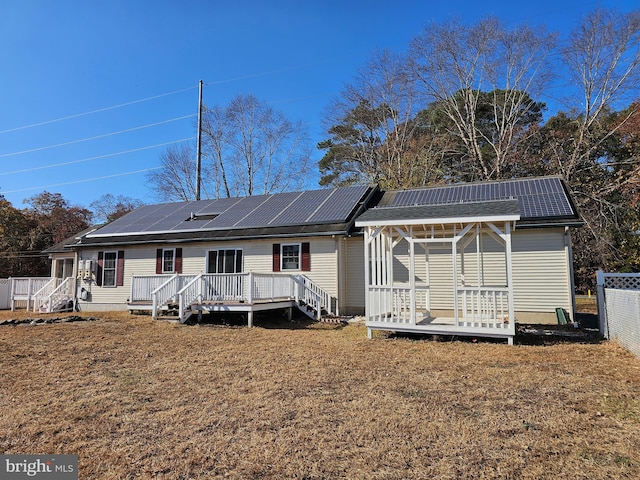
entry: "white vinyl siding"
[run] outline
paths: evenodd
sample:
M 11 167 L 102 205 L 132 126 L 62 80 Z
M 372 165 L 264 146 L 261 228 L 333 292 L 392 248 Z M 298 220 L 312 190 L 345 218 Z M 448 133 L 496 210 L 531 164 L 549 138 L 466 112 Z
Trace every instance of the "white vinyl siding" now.
M 529 312 L 553 312 L 559 307 L 571 311 L 571 293 L 569 289 L 569 273 L 568 256 L 565 244 L 564 228 L 546 229 L 517 230 L 512 243 L 513 248 L 514 302 L 516 311 Z
M 364 262 L 364 241 L 362 236 L 357 237 L 352 237 L 342 240 L 342 252 L 343 256 L 341 265 L 342 273 L 341 271 L 342 290 L 340 298 L 340 312 L 346 314 L 364 314 L 365 296 L 365 284 L 364 277 L 365 273 Z

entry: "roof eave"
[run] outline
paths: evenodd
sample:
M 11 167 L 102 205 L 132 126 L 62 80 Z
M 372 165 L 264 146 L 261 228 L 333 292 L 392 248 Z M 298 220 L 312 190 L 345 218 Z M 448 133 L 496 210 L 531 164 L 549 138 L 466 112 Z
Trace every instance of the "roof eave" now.
M 520 215 L 511 214 L 513 215 L 472 216 L 461 217 L 433 218 L 424 218 L 402 219 L 386 220 L 382 219 L 378 220 L 372 220 L 356 221 L 356 227 L 372 227 L 384 225 L 389 226 L 414 225 L 429 225 L 452 224 L 466 223 L 485 222 L 510 222 L 520 220 Z

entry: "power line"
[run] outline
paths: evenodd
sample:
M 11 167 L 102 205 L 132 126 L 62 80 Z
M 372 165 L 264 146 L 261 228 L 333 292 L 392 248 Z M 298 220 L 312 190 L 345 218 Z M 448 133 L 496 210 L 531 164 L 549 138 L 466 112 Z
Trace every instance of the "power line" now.
M 123 103 L 113 105 L 81 113 L 69 115 L 62 117 L 50 120 L 35 123 L 18 127 L 11 128 L 0 131 L 0 134 L 3 134 L 26 129 L 50 124 L 94 114 L 140 103 L 156 99 L 181 93 L 199 88 L 197 84 L 186 88 L 144 98 Z M 310 64 L 298 66 L 252 74 L 214 82 L 206 83 L 205 86 L 215 85 L 234 82 L 235 81 L 266 76 L 307 67 Z
M 27 150 L 16 152 L 0 154 L 0 158 L 18 155 L 60 147 L 75 144 L 107 137 L 151 127 L 169 123 L 196 116 L 193 114 L 188 115 L 154 123 L 123 130 L 86 138 L 43 147 L 39 147 Z
M 133 149 L 113 153 L 97 156 L 54 164 L 35 167 L 7 172 L 0 172 L 0 176 L 23 173 L 50 168 L 52 168 L 74 164 L 115 156 L 141 151 L 183 142 L 195 139 L 195 136 L 177 140 Z
M 19 127 L 12 128 L 0 131 L 1 134 L 17 131 L 30 128 L 49 124 L 71 119 L 119 108 L 152 100 L 180 93 L 197 88 L 197 85 L 179 90 L 128 102 L 110 106 L 86 112 L 71 115 L 51 120 L 36 123 Z
M 5 194 L 22 192 L 31 190 L 46 189 L 56 187 L 101 180 L 118 177 L 146 172 L 161 169 L 164 167 L 160 166 L 159 167 L 155 167 L 139 170 L 110 175 L 85 179 L 74 181 L 61 183 L 35 187 L 30 187 L 22 189 L 18 189 L 5 191 L 0 191 L 0 194 L 4 195 Z

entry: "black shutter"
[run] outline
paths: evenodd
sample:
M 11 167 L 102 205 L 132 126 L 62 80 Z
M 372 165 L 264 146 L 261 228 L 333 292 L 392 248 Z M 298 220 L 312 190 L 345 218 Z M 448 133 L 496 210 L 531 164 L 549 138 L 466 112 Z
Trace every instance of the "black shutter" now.
M 280 260 L 280 244 L 273 244 L 272 267 L 272 271 L 275 272 L 280 272 L 280 265 L 281 261 Z
M 98 255 L 97 265 L 96 272 L 96 285 L 98 286 L 102 286 L 103 266 L 103 264 L 104 252 L 99 252 Z
M 156 252 L 156 274 L 162 274 L 163 270 L 162 266 L 163 260 L 163 250 L 161 249 L 157 249 Z
M 310 242 L 303 242 L 301 245 L 301 271 L 311 271 L 310 246 Z
M 117 251 L 117 261 L 116 266 L 117 264 L 116 281 L 116 286 L 124 286 L 124 259 L 125 251 Z

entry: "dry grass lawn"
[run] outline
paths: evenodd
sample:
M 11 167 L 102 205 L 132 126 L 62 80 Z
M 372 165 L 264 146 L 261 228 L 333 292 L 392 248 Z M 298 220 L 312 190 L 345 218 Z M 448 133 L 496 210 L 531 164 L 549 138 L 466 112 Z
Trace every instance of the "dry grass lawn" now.
M 393 339 L 382 336 L 367 341 L 364 326 L 315 325 L 296 328 L 185 326 L 146 317 L 101 313 L 97 321 L 48 325 L 0 327 L 0 450 L 4 453 L 78 454 L 81 479 L 185 478 L 346 478 L 355 479 L 446 478 L 552 478 L 589 479 L 640 478 L 640 361 L 613 343 L 585 344 L 559 342 L 544 346 L 488 342 Z M 0 318 L 15 318 L 19 315 L 0 311 Z

